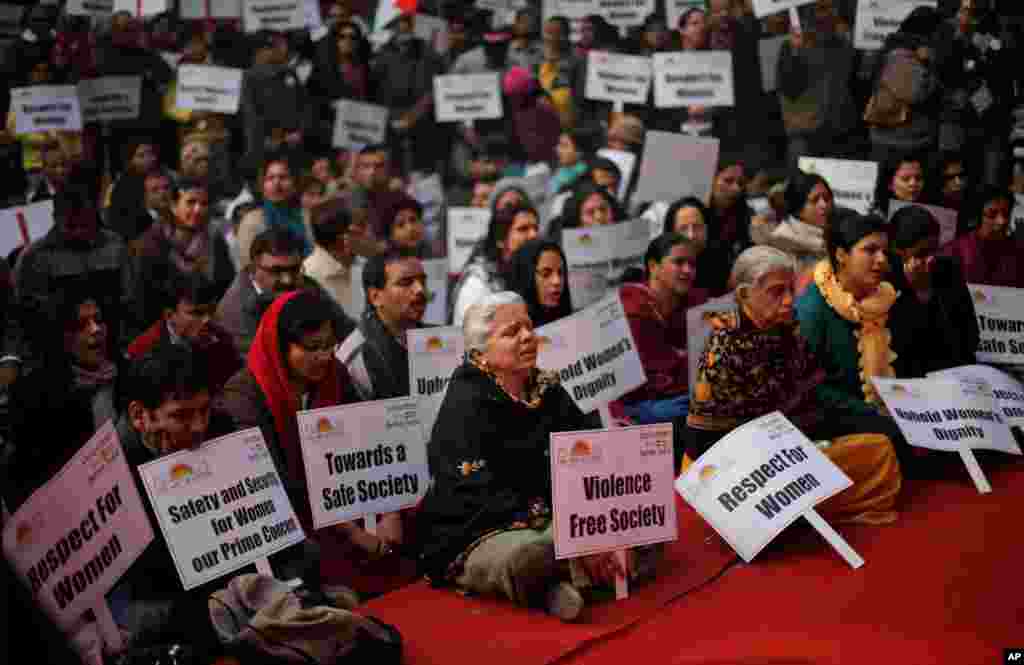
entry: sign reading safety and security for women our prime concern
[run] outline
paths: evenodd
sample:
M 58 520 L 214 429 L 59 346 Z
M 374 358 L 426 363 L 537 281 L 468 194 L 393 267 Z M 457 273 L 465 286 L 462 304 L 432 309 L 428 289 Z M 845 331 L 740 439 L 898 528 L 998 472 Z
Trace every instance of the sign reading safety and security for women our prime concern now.
M 629 103 L 642 104 L 646 103 L 651 81 L 651 62 L 649 58 L 601 51 L 590 50 L 587 57 L 587 76 L 585 92 L 585 98 L 622 104 Z
M 736 428 L 695 461 L 676 482 L 678 492 L 723 538 L 748 563 L 790 523 L 809 512 L 818 504 L 850 486 L 853 482 L 780 412 L 774 412 Z
M 435 117 L 438 122 L 472 121 L 478 119 L 494 119 L 502 117 L 502 105 L 498 73 L 482 73 L 480 74 L 434 76 L 434 95 Z
M 550 434 L 550 454 L 554 523 L 553 527 L 556 558 L 563 559 L 676 540 L 678 529 L 673 492 L 674 471 L 671 423 L 605 430 L 557 433 Z
M 1024 290 L 1015 288 L 972 284 L 968 286 L 973 301 L 980 331 L 980 340 L 976 355 L 978 362 L 1008 365 L 1024 365 Z
M 212 440 L 196 450 L 183 450 L 138 467 L 141 476 L 184 587 L 190 589 L 220 577 L 304 540 L 305 534 L 294 511 L 260 430 L 252 428 Z
M 412 506 L 426 493 L 429 481 L 425 441 L 415 398 L 397 398 L 298 412 L 299 431 L 314 526 L 319 529 L 338 523 L 352 521 L 370 514 L 390 513 Z

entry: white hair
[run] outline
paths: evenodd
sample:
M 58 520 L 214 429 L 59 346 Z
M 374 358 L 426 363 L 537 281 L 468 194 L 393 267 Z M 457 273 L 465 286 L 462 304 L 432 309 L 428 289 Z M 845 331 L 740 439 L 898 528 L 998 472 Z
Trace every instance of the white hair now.
M 730 275 L 730 283 L 738 295 L 742 295 L 740 291 L 746 291 L 756 286 L 768 274 L 779 271 L 796 272 L 796 262 L 790 254 L 776 248 L 765 245 L 756 245 L 743 251 L 736 259 Z
M 486 347 L 487 340 L 493 331 L 493 323 L 498 307 L 506 305 L 526 304 L 524 299 L 517 293 L 509 291 L 488 294 L 469 307 L 466 311 L 463 322 L 463 329 L 466 351 L 476 350 L 483 351 Z

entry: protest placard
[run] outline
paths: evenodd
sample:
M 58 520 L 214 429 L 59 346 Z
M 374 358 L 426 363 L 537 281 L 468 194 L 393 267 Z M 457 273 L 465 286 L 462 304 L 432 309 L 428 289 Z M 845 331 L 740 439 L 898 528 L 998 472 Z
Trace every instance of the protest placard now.
M 113 13 L 115 4 L 114 0 L 68 0 L 66 7 L 66 12 L 68 15 L 85 16 L 91 16 L 99 18 L 108 17 Z
M 943 246 L 955 239 L 956 235 L 958 211 L 948 208 L 933 205 L 909 202 L 894 199 L 890 201 L 889 216 L 889 221 L 897 211 L 908 206 L 917 206 L 928 210 L 938 223 L 940 228 L 939 246 Z
M 815 0 L 752 0 L 752 5 L 755 16 L 760 19 L 773 14 L 790 10 L 804 5 L 813 4 Z
M 696 460 L 676 482 L 676 490 L 746 562 L 752 561 L 762 549 L 790 524 L 801 516 L 807 517 L 815 528 L 825 527 L 823 535 L 853 568 L 864 562 L 842 539 L 823 522 L 814 510 L 815 506 L 852 485 L 852 481 L 780 412 L 773 412 L 738 427 L 724 437 Z
M 542 0 L 542 18 L 545 22 L 553 16 L 563 16 L 570 21 L 570 38 L 573 43 L 578 42 L 580 38 L 582 21 L 586 16 L 599 13 L 597 0 Z
M 384 143 L 387 131 L 389 112 L 387 107 L 346 99 L 342 99 L 333 103 L 336 110 L 332 146 L 339 148 L 357 150 L 368 145 Z
M 596 0 L 596 13 L 602 16 L 612 25 L 621 29 L 630 28 L 641 25 L 647 17 L 655 12 L 656 6 L 655 0 Z
M 1009 287 L 1005 287 L 972 284 L 968 285 L 974 305 L 980 331 L 980 340 L 976 355 L 978 362 L 1005 365 L 1024 365 L 1024 290 Z
M 631 152 L 606 148 L 598 149 L 598 156 L 606 158 L 612 161 L 619 168 L 620 176 L 618 191 L 614 193 L 620 202 L 625 202 L 629 187 L 631 183 L 634 170 L 636 163 L 636 155 Z
M 426 276 L 427 306 L 423 319 L 424 324 L 443 325 L 447 323 L 448 309 L 448 260 L 444 258 L 424 260 L 422 262 Z
M 196 450 L 182 450 L 140 466 L 139 471 L 181 580 L 186 590 L 213 580 L 304 540 L 305 536 L 260 430 L 251 428 L 209 441 Z
M 11 89 L 10 109 L 15 113 L 15 130 L 17 135 L 58 130 L 77 131 L 82 130 L 82 118 L 77 88 L 73 85 L 39 85 Z
M 179 10 L 181 18 L 186 19 L 237 19 L 242 17 L 242 0 L 179 0 Z
M 305 29 L 307 26 L 304 0 L 243 0 L 245 32 L 256 32 L 264 30 L 270 30 L 282 32 Z
M 711 299 L 700 305 L 688 308 L 686 312 L 687 334 L 688 371 L 690 391 L 696 384 L 699 361 L 704 352 L 706 343 L 712 332 L 709 317 L 712 313 L 734 313 L 739 311 L 734 292 L 719 297 Z
M 407 331 L 407 339 L 411 395 L 418 400 L 418 410 L 425 438 L 429 439 L 435 421 L 453 371 L 462 363 L 465 349 L 463 331 L 459 327 L 448 326 L 444 327 L 415 329 Z
M 566 390 L 584 413 L 589 413 L 644 384 L 647 380 L 617 290 L 582 311 L 536 329 L 539 345 L 537 364 L 540 368 L 556 372 Z
M 777 86 L 777 69 L 782 47 L 787 38 L 786 34 L 778 36 L 760 39 L 758 43 L 759 59 L 761 70 L 762 90 L 766 93 L 776 92 Z
M 178 71 L 176 106 L 180 109 L 228 114 L 238 113 L 241 93 L 243 71 L 241 69 L 204 65 L 180 65 Z
M 798 162 L 799 168 L 806 173 L 817 174 L 827 181 L 833 193 L 835 204 L 854 210 L 861 214 L 868 214 L 873 205 L 878 174 L 878 164 L 873 162 L 800 156 Z
M 139 113 L 142 77 L 138 76 L 112 76 L 93 79 L 83 79 L 78 84 L 78 91 L 83 122 L 87 123 L 100 121 L 131 120 L 138 118 Z
M 317 529 L 369 516 L 393 512 L 413 506 L 426 492 L 429 482 L 425 436 L 421 427 L 416 398 L 403 397 L 299 412 L 297 416 L 313 521 Z
M 703 138 L 668 132 L 646 131 L 637 184 L 632 200 L 638 203 L 661 200 L 674 201 L 682 196 L 691 195 L 703 200 L 708 196 L 718 163 L 719 141 L 713 138 Z
M 955 378 L 962 381 L 987 384 L 991 390 L 997 408 L 1002 415 L 1004 421 L 1011 427 L 1024 427 L 1024 383 L 997 368 L 986 365 L 967 365 L 948 369 L 927 374 L 929 378 Z
M 32 242 L 41 238 L 54 226 L 53 215 L 54 206 L 52 200 L 44 200 L 36 203 L 8 208 L 0 210 L 0 255 L 7 256 L 14 248 L 26 246 Z
M 113 9 L 114 12 L 127 12 L 136 17 L 146 17 L 155 16 L 163 13 L 168 10 L 168 0 L 114 0 Z
M 713 51 L 690 51 L 657 53 L 653 56 L 654 94 L 655 106 L 659 108 L 678 108 L 692 105 L 730 107 L 735 104 L 732 55 L 730 51 L 717 50 Z
M 452 75 L 435 76 L 433 81 L 435 114 L 436 120 L 441 122 L 472 121 L 478 119 L 493 119 L 502 117 L 502 105 L 498 73 L 482 73 L 480 74 Z
M 903 20 L 915 9 L 919 7 L 937 8 L 937 0 L 858 0 L 856 10 L 854 29 L 854 48 L 864 50 L 880 50 L 889 35 L 896 33 Z
M 424 241 L 431 248 L 437 247 L 446 242 L 446 238 L 442 237 L 445 225 L 442 216 L 445 206 L 445 193 L 440 174 L 435 173 L 425 176 L 413 173 L 412 180 L 406 189 L 407 193 L 419 202 L 423 209 L 422 220 L 425 228 Z
M 3 552 L 40 607 L 64 630 L 68 630 L 87 609 L 105 605 L 104 596 L 127 571 L 155 537 L 113 424 L 108 422 L 44 485 L 29 497 L 5 524 L 3 534 Z
M 651 58 L 592 50 L 587 53 L 587 75 L 585 91 L 586 98 L 594 100 L 611 102 L 620 110 L 625 103 L 645 104 L 651 84 Z
M 491 214 L 489 209 L 483 208 L 453 207 L 448 209 L 447 216 L 447 244 L 449 264 L 449 270 L 453 273 L 458 273 L 463 270 L 476 244 L 486 236 L 490 221 Z
M 649 221 L 642 219 L 607 225 L 562 229 L 562 246 L 566 256 L 568 276 L 568 284 L 574 307 L 578 309 L 586 307 L 604 297 L 608 290 L 617 284 L 626 268 L 643 265 L 643 257 L 649 244 Z
M 678 529 L 673 492 L 674 469 L 671 423 L 604 430 L 551 433 L 549 451 L 552 479 L 553 531 L 556 559 L 566 559 L 676 540 Z

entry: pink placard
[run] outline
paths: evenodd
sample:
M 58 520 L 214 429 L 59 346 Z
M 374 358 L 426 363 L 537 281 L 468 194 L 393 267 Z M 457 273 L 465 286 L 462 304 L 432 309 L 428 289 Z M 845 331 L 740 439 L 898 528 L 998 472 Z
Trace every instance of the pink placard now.
M 553 489 L 555 558 L 563 559 L 675 540 L 678 534 L 673 485 L 674 477 L 671 423 L 623 428 L 551 434 L 550 450 Z

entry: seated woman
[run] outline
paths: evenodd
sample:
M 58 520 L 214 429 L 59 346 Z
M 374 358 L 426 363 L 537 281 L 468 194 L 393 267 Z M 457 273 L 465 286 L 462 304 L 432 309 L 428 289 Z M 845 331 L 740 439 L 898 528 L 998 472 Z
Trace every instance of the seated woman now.
M 511 257 L 507 280 L 509 289 L 519 294 L 526 302 L 531 321 L 538 327 L 570 315 L 573 311 L 567 280 L 567 263 L 561 247 L 551 240 L 536 239 L 523 244 Z
M 889 231 L 893 285 L 899 293 L 890 316 L 890 329 L 893 335 L 892 346 L 897 356 L 892 365 L 898 377 L 924 377 L 927 373 L 961 365 L 974 364 L 980 334 L 973 302 L 957 258 L 935 255 L 939 245 L 940 225 L 928 210 L 917 206 L 909 206 L 898 211 L 892 218 Z
M 409 196 L 405 196 L 398 200 L 384 212 L 386 241 L 393 250 L 403 255 L 427 258 L 428 248 L 425 240 L 425 227 L 423 221 L 423 207 L 417 200 Z
M 875 212 L 884 218 L 889 216 L 891 200 L 909 202 L 923 202 L 926 181 L 924 167 L 927 161 L 922 157 L 915 154 L 893 158 L 880 166 L 873 207 Z
M 746 198 L 746 169 L 743 162 L 735 159 L 723 158 L 719 164 L 708 200 L 707 235 L 707 262 L 712 271 L 704 276 L 713 296 L 725 294 L 729 289 L 727 282 L 730 269 L 737 255 L 750 245 L 750 227 L 754 216 Z
M 892 509 L 901 485 L 900 468 L 891 441 L 873 425 L 891 428 L 882 417 L 852 418 L 824 410 L 814 391 L 826 377 L 805 342 L 797 333 L 793 307 L 796 278 L 794 258 L 777 249 L 758 245 L 741 253 L 730 274 L 740 311 L 708 315 L 713 329 L 699 361 L 697 380 L 690 403 L 685 436 L 687 449 L 683 470 L 732 429 L 776 410 L 783 413 L 812 440 L 832 440 L 822 450 L 854 480 L 854 485 L 822 505 L 830 518 L 878 523 L 896 519 Z
M 561 230 L 569 228 L 579 228 L 613 224 L 624 219 L 625 215 L 613 194 L 603 187 L 590 183 L 583 183 L 577 187 L 567 200 L 560 216 L 552 222 L 548 235 L 555 241 L 561 241 Z
M 296 511 L 308 534 L 313 534 L 304 466 L 300 446 L 296 415 L 297 411 L 357 402 L 358 398 L 347 370 L 333 357 L 340 335 L 325 296 L 315 291 L 299 290 L 278 296 L 263 315 L 244 367 L 226 385 L 214 405 L 215 411 L 229 415 L 236 429 L 260 427 Z M 392 554 L 392 548 L 402 543 L 404 538 L 402 518 L 397 512 L 380 516 L 377 535 L 370 534 L 357 523 L 344 523 L 315 533 L 321 547 L 320 580 L 326 586 L 344 585 L 362 594 L 378 594 L 410 582 L 414 565 Z M 309 562 L 293 562 L 301 567 Z
M 664 218 L 663 233 L 677 233 L 689 239 L 697 255 L 696 266 L 696 276 L 694 286 L 708 291 L 710 295 L 723 295 L 724 289 L 712 294 L 713 288 L 720 285 L 711 283 L 719 267 L 713 263 L 721 257 L 716 252 L 707 252 L 709 210 L 697 197 L 688 196 L 678 200 L 668 208 Z
M 555 561 L 552 535 L 550 465 L 547 455 L 550 433 L 585 429 L 584 417 L 553 373 L 536 369 L 538 343 L 524 300 L 512 292 L 490 294 L 468 309 L 464 324 L 467 359 L 453 374 L 428 444 L 428 461 L 434 482 L 418 513 L 422 569 L 435 586 L 453 584 L 473 592 L 504 595 L 521 607 L 541 605 L 566 622 L 578 618 L 584 603 L 581 591 L 594 584 L 614 584 L 615 575 L 635 571 L 631 554 L 624 571 L 612 554 L 598 554 L 567 562 Z
M 1010 218 L 1014 205 L 1014 194 L 999 187 L 986 186 L 977 194 L 970 215 L 974 230 L 955 239 L 942 249 L 942 255 L 958 258 L 967 283 L 1018 288 L 1024 288 L 1024 262 L 1020 261 L 1024 253 L 1024 244 L 1010 234 Z

